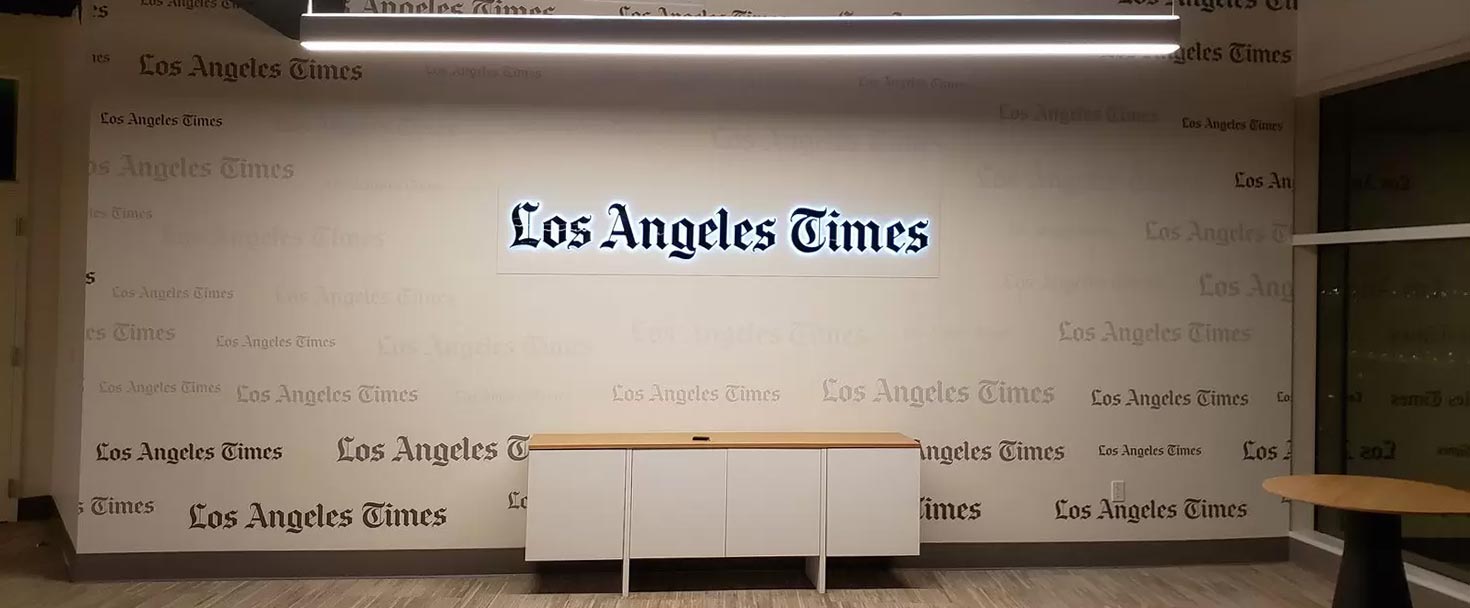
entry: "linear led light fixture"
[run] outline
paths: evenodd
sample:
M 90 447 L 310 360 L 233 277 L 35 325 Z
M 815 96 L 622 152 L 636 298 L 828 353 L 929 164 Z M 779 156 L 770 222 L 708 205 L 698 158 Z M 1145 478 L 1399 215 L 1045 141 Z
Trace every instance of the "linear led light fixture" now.
M 1179 49 L 1180 22 L 1177 16 L 1086 15 L 1082 16 L 889 16 L 867 17 L 665 17 L 497 15 L 444 15 L 315 13 L 301 16 L 301 45 L 308 50 L 325 52 L 458 53 L 654 56 L 793 57 L 1117 55 L 1166 55 Z

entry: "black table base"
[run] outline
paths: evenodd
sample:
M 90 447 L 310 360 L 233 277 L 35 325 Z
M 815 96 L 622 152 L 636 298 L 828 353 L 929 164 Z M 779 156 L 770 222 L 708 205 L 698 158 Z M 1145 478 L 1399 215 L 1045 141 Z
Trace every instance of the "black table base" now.
M 1412 604 L 1402 559 L 1401 517 L 1397 515 L 1344 511 L 1345 543 L 1337 581 L 1333 608 L 1411 608 Z

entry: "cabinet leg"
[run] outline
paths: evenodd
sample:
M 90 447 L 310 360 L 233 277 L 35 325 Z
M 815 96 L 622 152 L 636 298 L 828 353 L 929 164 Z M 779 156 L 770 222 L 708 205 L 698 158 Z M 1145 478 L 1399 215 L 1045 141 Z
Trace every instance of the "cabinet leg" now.
M 805 569 L 808 576 L 816 588 L 818 593 L 826 593 L 826 560 L 825 556 L 812 556 L 805 559 Z
M 820 456 L 819 495 L 819 555 L 806 558 L 806 570 L 809 577 L 819 594 L 825 594 L 827 585 L 827 513 L 828 509 L 827 480 L 829 450 L 823 449 Z
M 624 450 L 625 458 L 624 490 L 623 494 L 624 502 L 622 573 L 622 596 L 627 597 L 630 592 L 631 551 L 630 546 L 632 503 L 631 491 L 633 458 L 633 450 Z

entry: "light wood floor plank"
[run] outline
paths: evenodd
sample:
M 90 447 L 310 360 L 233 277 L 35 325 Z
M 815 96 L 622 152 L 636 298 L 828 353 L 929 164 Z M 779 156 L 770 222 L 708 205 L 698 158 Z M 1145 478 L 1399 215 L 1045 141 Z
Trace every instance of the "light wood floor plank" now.
M 1322 608 L 1330 605 L 1332 582 L 1288 563 L 1150 568 L 857 572 L 833 572 L 833 588 L 825 596 L 808 589 L 803 573 L 639 572 L 635 569 L 633 594 L 625 599 L 618 592 L 618 576 L 601 573 L 390 579 L 195 581 L 116 583 L 67 583 L 59 549 L 41 545 L 51 524 L 29 522 L 0 525 L 0 608 L 712 608 Z

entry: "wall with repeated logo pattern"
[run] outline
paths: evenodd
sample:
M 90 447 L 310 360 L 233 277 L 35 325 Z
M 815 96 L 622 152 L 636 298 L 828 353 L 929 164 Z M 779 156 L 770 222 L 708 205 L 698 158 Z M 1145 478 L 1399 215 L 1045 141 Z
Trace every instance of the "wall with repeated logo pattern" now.
M 1202 0 L 1183 2 L 1184 46 L 1174 57 L 893 60 L 740 60 L 311 55 L 224 0 L 90 0 L 83 8 L 93 74 L 84 377 L 78 551 L 107 552 L 521 547 L 525 526 L 526 436 L 538 432 L 666 430 L 897 430 L 923 440 L 922 536 L 926 542 L 1028 542 L 1277 537 L 1287 533 L 1287 505 L 1260 490 L 1260 480 L 1288 470 L 1294 1 Z M 577 14 L 782 14 L 785 3 L 424 0 L 420 2 L 350 1 L 351 10 Z M 888 4 L 866 0 L 802 2 L 801 14 L 1169 12 L 1163 2 L 1055 0 Z M 1127 502 L 1107 501 L 1110 481 L 1127 481 Z

